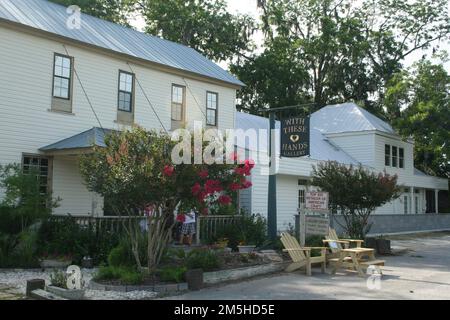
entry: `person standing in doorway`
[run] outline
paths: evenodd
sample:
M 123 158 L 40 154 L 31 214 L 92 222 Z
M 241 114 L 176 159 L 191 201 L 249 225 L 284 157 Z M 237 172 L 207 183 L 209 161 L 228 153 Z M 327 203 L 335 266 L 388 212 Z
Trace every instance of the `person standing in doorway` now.
M 180 244 L 184 244 L 184 240 L 186 236 L 188 246 L 192 245 L 193 236 L 196 232 L 195 228 L 196 218 L 196 213 L 194 209 L 193 210 L 192 208 L 190 212 L 185 214 L 185 220 L 184 220 L 181 232 L 180 239 Z

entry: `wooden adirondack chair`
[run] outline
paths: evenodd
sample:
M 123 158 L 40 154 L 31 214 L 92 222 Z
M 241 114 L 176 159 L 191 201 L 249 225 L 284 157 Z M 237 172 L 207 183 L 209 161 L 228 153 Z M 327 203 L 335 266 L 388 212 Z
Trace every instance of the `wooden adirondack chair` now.
M 336 240 L 341 241 L 345 243 L 346 241 L 347 245 L 347 249 L 348 248 L 350 244 L 355 243 L 357 248 L 360 248 L 362 243 L 364 242 L 364 240 L 348 239 L 339 239 L 339 238 L 334 228 L 329 228 L 329 231 L 327 239 L 332 240 Z
M 306 268 L 306 274 L 311 277 L 311 265 L 316 263 L 320 263 L 322 272 L 323 273 L 325 272 L 326 264 L 326 247 L 304 247 L 302 248 L 298 242 L 294 237 L 287 233 L 282 233 L 281 240 L 285 248 L 283 251 L 288 253 L 291 258 L 293 262 L 286 269 L 287 272 L 291 272 L 304 267 Z M 311 250 L 316 249 L 321 250 L 321 256 L 315 257 L 311 257 Z
M 366 249 L 361 247 L 361 245 L 365 240 L 345 239 L 339 239 L 336 232 L 333 228 L 329 228 L 329 233 L 327 239 L 323 240 L 323 243 L 328 245 L 328 249 L 332 252 L 327 255 L 327 262 L 336 263 L 339 259 L 342 249 L 349 249 L 351 243 L 356 243 L 356 249 Z M 363 267 L 367 267 L 370 265 L 383 266 L 385 262 L 384 260 L 375 260 L 374 255 L 372 258 L 366 261 L 360 260 L 360 262 Z M 349 255 L 343 258 L 343 264 L 349 267 L 353 268 L 355 263 L 356 262 L 352 262 L 353 258 Z

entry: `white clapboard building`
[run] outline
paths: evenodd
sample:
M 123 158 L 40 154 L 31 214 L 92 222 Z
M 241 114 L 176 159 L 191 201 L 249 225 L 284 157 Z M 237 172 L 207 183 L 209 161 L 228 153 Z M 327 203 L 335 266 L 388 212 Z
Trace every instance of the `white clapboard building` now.
M 370 170 L 398 175 L 398 182 L 402 185 L 403 193 L 400 198 L 377 209 L 375 215 L 423 215 L 427 213 L 438 213 L 439 199 L 448 189 L 448 180 L 427 175 L 415 168 L 413 159 L 414 141 L 410 140 L 404 141 L 390 125 L 353 103 L 326 106 L 311 115 L 311 127 L 310 156 L 298 158 L 279 158 L 279 133 L 280 123 L 276 122 L 276 161 L 275 170 L 277 185 L 277 217 L 278 229 L 282 230 L 294 222 L 294 216 L 305 199 L 305 191 L 315 189 L 307 183 L 311 177 L 312 167 L 322 161 L 333 160 L 344 164 L 361 165 Z M 267 156 L 268 134 L 264 134 L 269 129 L 269 119 L 239 112 L 236 115 L 236 127 L 244 130 L 236 143 L 240 151 L 245 150 L 248 156 L 255 159 L 257 164 L 251 178 L 254 187 L 242 192 L 240 198 L 241 206 L 251 212 L 267 215 L 268 199 L 268 179 Z M 251 134 L 252 128 L 258 130 L 257 139 Z
M 86 190 L 78 166 L 79 155 L 89 151 L 93 144 L 102 146 L 105 131 L 126 129 L 136 124 L 148 129 L 165 129 L 169 132 L 184 125 L 191 126 L 194 121 L 201 121 L 205 127 L 223 129 L 234 128 L 236 91 L 244 84 L 193 49 L 81 13 L 78 24 L 69 19 L 76 18 L 66 7 L 43 0 L 0 0 L 0 164 L 19 163 L 26 169 L 30 167 L 38 168 L 42 175 L 42 191 L 51 190 L 54 196 L 62 199 L 59 207 L 53 211 L 58 214 L 87 215 L 103 215 L 104 199 Z

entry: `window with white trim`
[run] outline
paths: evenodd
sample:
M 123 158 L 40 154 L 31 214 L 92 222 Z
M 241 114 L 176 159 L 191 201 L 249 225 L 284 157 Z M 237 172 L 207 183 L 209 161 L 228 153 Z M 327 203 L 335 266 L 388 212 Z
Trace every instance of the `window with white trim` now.
M 130 73 L 123 71 L 119 71 L 119 82 L 118 105 L 118 110 L 126 112 L 133 112 L 133 103 L 134 81 L 134 75 Z
M 397 167 L 398 157 L 397 151 L 398 151 L 397 147 L 396 146 L 392 146 L 392 167 Z
M 390 166 L 390 158 L 391 146 L 387 144 L 385 144 L 385 166 Z
M 298 204 L 299 208 L 303 207 L 303 206 L 305 203 L 305 190 L 303 189 L 299 189 L 298 196 Z
M 171 113 L 171 117 L 173 121 L 183 121 L 184 117 L 185 94 L 185 87 L 177 85 L 172 85 L 172 96 Z
M 206 113 L 207 121 L 207 125 L 213 126 L 217 126 L 217 122 L 218 102 L 218 94 L 216 93 L 211 92 L 207 92 L 207 106 L 206 110 L 207 114 Z
M 72 66 L 72 60 L 70 57 L 58 54 L 55 54 L 54 59 L 53 89 L 53 97 L 63 99 L 70 100 L 71 96 Z
M 405 164 L 404 157 L 404 148 L 399 148 L 399 168 L 404 168 Z
M 50 159 L 48 158 L 36 155 L 24 155 L 22 161 L 22 169 L 24 174 L 32 173 L 33 174 L 37 174 L 39 181 L 39 189 L 41 194 L 48 194 L 50 191 Z

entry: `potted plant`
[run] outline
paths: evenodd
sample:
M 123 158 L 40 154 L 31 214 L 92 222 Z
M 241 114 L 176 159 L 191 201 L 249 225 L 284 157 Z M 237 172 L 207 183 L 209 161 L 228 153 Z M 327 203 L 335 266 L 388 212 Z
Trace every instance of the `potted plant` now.
M 216 245 L 216 249 L 217 248 L 224 251 L 225 252 L 231 252 L 232 250 L 232 249 L 228 247 L 229 243 L 229 239 L 225 238 L 220 238 L 222 239 L 218 239 L 215 245 Z
M 66 273 L 60 270 L 55 270 L 50 276 L 50 284 L 46 288 L 47 291 L 61 297 L 71 300 L 80 300 L 84 298 L 85 290 L 83 289 L 68 289 L 67 286 L 68 277 Z M 82 283 L 82 287 L 85 285 Z
M 376 245 L 378 254 L 382 254 L 380 255 L 386 254 L 390 254 L 391 252 L 391 241 L 387 239 L 386 240 L 382 234 L 381 236 L 376 239 Z
M 238 246 L 239 253 L 244 253 L 246 254 L 251 253 L 255 250 L 256 246 L 257 245 L 246 244 L 248 243 L 244 240 L 240 242 Z

